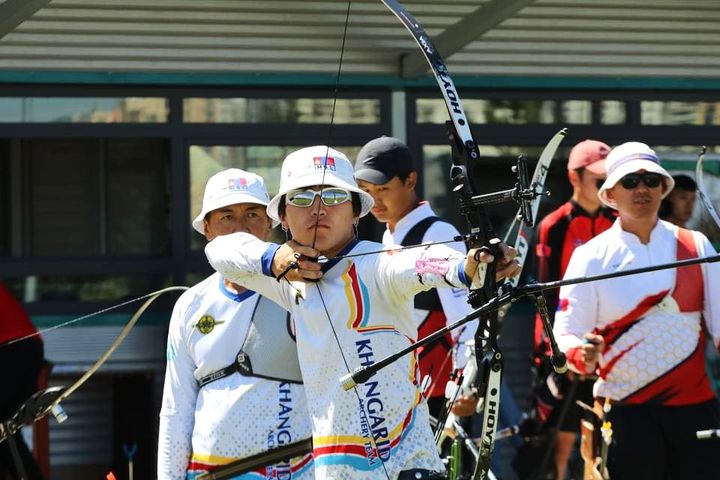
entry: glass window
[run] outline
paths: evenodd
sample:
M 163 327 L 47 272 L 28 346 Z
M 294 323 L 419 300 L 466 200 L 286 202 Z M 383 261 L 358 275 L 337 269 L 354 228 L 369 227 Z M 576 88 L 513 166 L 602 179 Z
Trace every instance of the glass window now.
M 54 123 L 159 123 L 166 122 L 168 118 L 168 111 L 167 100 L 163 98 L 130 97 L 124 98 L 61 98 L 27 97 L 22 98 L 0 97 L 0 122 L 12 122 L 35 123 L 47 122 Z
M 72 256 L 97 255 L 101 252 L 100 237 L 97 223 L 99 216 L 99 186 L 97 182 L 100 152 L 98 142 L 91 140 L 34 140 L 27 143 L 29 177 L 28 206 L 29 215 L 25 218 L 30 237 L 25 240 L 29 245 L 29 254 L 36 256 Z
M 557 122 L 555 111 L 556 102 L 549 100 L 514 100 L 484 99 L 463 99 L 463 107 L 470 123 L 479 124 L 552 124 Z M 433 99 L 425 98 L 416 100 L 417 123 L 432 123 L 443 124 L 448 118 L 447 108 L 443 99 Z
M 23 99 L 19 98 L 0 97 L 0 122 L 19 122 L 26 118 L 23 114 Z
M 226 145 L 200 146 L 190 146 L 190 196 L 191 216 L 188 223 L 200 213 L 205 186 L 209 178 L 216 173 L 229 168 L 238 168 L 256 173 L 263 178 L 271 198 L 279 191 L 280 168 L 286 155 L 302 147 L 294 146 L 230 146 Z M 339 148 L 352 162 L 362 146 L 343 146 Z M 193 230 L 191 238 L 191 249 L 198 250 L 204 243 L 204 239 Z
M 107 234 L 107 254 L 111 256 L 134 255 L 167 255 L 170 250 L 168 210 L 170 192 L 168 183 L 167 160 L 169 156 L 165 142 L 154 140 L 108 140 L 106 144 L 107 160 L 105 169 Z
M 641 101 L 641 123 L 644 125 L 694 125 L 698 126 L 707 125 L 720 125 L 720 102 L 696 102 L 674 101 Z
M 592 124 L 592 102 L 584 100 L 569 100 L 561 102 L 561 108 L 562 122 L 568 124 Z
M 599 103 L 600 115 L 600 123 L 606 125 L 621 125 L 626 123 L 626 104 L 624 101 L 608 100 L 604 100 Z
M 331 120 L 335 124 L 380 124 L 380 99 L 337 99 L 333 119 L 333 98 L 186 98 L 184 102 L 184 121 L 191 123 L 279 123 L 302 124 L 329 124 Z
M 84 140 L 72 139 L 49 140 L 26 140 L 22 145 L 28 187 L 23 196 L 25 202 L 23 220 L 26 236 L 23 243 L 27 254 L 37 256 L 67 256 L 163 255 L 169 253 L 168 158 L 165 142 L 161 140 Z
M 15 296 L 27 304 L 46 301 L 114 301 L 119 299 L 135 297 L 173 285 L 171 277 L 167 275 L 135 274 L 131 275 L 71 276 L 39 276 L 31 275 L 24 277 L 9 277 L 1 280 Z

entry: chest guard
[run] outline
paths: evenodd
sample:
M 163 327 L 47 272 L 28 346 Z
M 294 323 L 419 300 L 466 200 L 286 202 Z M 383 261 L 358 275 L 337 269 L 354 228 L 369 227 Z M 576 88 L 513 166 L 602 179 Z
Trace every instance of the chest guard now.
M 236 356 L 234 363 L 222 369 L 201 378 L 198 383 L 200 387 L 235 373 L 250 377 L 258 377 L 276 381 L 302 384 L 302 380 L 297 353 L 296 341 L 292 332 L 290 314 L 272 301 L 262 296 L 259 296 L 245 339 Z

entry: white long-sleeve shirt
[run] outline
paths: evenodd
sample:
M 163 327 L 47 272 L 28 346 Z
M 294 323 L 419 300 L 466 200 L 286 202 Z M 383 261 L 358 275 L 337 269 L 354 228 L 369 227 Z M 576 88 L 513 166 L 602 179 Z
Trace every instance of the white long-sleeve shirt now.
M 693 285 L 684 280 L 676 286 L 677 269 L 671 269 L 563 287 L 560 291 L 560 302 L 556 313 L 554 331 L 560 347 L 579 371 L 583 369 L 579 350 L 585 333 L 592 332 L 603 335 L 607 344 L 598 369 L 600 376 L 594 387 L 595 395 L 632 403 L 656 402 L 671 405 L 693 403 L 713 394 L 708 387 L 703 358 L 701 317 L 716 346 L 720 343 L 720 263 L 701 264 L 702 282 L 696 275 Z M 646 244 L 641 243 L 638 237 L 621 229 L 621 221 L 617 220 L 611 228 L 576 249 L 571 258 L 565 275 L 567 279 L 633 269 L 676 261 L 678 248 L 678 227 L 659 220 Z M 699 232 L 685 231 L 692 238 L 699 257 L 713 256 L 715 252 L 707 238 Z M 697 309 L 688 311 L 676 302 L 679 290 L 686 296 L 700 295 Z
M 394 480 L 401 471 L 414 468 L 443 471 L 429 424 L 427 405 L 422 401 L 415 355 L 408 355 L 384 369 L 352 391 L 344 391 L 338 380 L 359 365 L 369 365 L 414 343 L 417 329 L 412 317 L 412 299 L 416 293 L 434 287 L 461 287 L 464 281 L 464 256 L 453 250 L 442 246 L 362 256 L 328 262 L 320 282 L 278 282 L 271 276 L 270 267 L 275 247 L 246 234 L 238 233 L 219 237 L 207 245 L 206 252 L 211 265 L 225 277 L 249 287 L 276 301 L 291 312 L 295 320 L 299 358 L 313 424 L 314 458 L 317 478 L 325 480 L 374 480 L 388 477 Z M 380 250 L 383 245 L 365 241 L 350 244 L 345 254 L 355 254 Z
M 247 335 L 252 317 L 260 296 L 252 291 L 236 294 L 227 290 L 220 275 L 216 273 L 185 292 L 176 302 L 170 323 L 167 350 L 167 366 L 160 419 L 158 454 L 158 478 L 162 480 L 192 478 L 216 467 L 263 451 L 307 438 L 311 435 L 309 415 L 302 385 L 246 376 L 235 373 L 199 388 L 197 380 L 232 364 Z M 313 478 L 312 458 L 310 454 L 236 477 L 249 480 L 288 478 L 305 480 Z M 277 315 L 288 316 L 284 310 L 277 308 Z
M 393 232 L 386 228 L 381 242 L 387 247 L 399 245 L 411 229 L 422 220 L 436 215 L 429 203 L 424 201 L 397 222 Z M 448 323 L 452 323 L 469 313 L 471 309 L 467 301 L 467 288 L 458 288 L 456 289 L 438 289 L 437 293 Z M 430 242 L 446 241 L 460 235 L 457 229 L 450 223 L 443 221 L 438 221 L 430 225 L 422 238 L 421 243 Z M 477 326 L 476 320 L 465 325 L 460 336 L 457 331 L 452 332 L 453 338 L 461 343 L 467 340 L 472 340 Z M 447 244 L 447 246 L 463 254 L 467 252 L 465 244 L 461 241 Z M 418 323 L 422 322 L 425 318 L 427 311 L 414 310 L 414 317 Z

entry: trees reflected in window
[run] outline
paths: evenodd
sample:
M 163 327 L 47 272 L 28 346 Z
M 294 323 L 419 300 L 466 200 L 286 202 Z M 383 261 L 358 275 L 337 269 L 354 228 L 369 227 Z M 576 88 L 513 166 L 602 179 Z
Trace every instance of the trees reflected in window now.
M 183 101 L 184 122 L 193 123 L 277 123 L 300 124 L 380 124 L 380 99 L 370 99 L 296 98 L 242 98 L 188 98 Z
M 3 284 L 7 286 L 17 298 L 28 304 L 39 302 L 73 302 L 77 301 L 98 302 L 120 301 L 134 298 L 172 285 L 172 279 L 170 275 L 142 275 L 138 274 L 128 275 L 94 275 L 72 276 L 69 271 L 67 275 L 47 275 L 3 278 Z
M 698 126 L 711 125 L 720 125 L 720 102 L 705 102 L 669 101 L 640 101 L 641 117 L 641 123 L 645 125 L 694 125 Z
M 556 102 L 552 100 L 470 99 L 465 98 L 462 103 L 469 121 L 474 124 L 552 124 L 557 122 L 556 109 Z M 447 109 L 443 99 L 431 98 L 421 98 L 416 101 L 417 123 L 444 123 L 447 119 Z
M 122 97 L 73 98 L 67 97 L 0 97 L 0 122 L 27 123 L 165 123 L 168 118 L 168 107 L 166 98 Z

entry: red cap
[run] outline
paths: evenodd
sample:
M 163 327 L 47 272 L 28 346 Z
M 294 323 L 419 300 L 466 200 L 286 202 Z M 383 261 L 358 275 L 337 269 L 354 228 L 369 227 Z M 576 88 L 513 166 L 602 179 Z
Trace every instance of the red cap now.
M 606 174 L 605 167 L 605 159 L 611 149 L 608 145 L 602 142 L 594 140 L 586 140 L 579 143 L 573 147 L 569 155 L 568 166 L 568 170 L 575 170 L 580 168 L 584 168 L 597 175 L 603 176 Z

